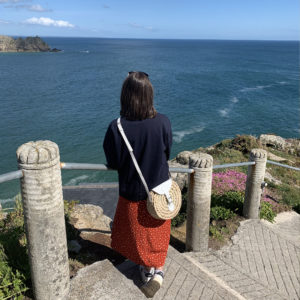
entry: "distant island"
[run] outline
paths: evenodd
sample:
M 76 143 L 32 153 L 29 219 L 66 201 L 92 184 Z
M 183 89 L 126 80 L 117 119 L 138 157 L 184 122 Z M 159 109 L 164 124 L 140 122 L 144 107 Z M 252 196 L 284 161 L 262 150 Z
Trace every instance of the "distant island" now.
M 34 37 L 19 38 L 15 39 L 11 37 L 2 35 L 0 35 L 0 52 L 58 52 L 62 50 L 60 50 L 55 48 L 51 49 L 48 44 L 39 37 L 38 36 Z

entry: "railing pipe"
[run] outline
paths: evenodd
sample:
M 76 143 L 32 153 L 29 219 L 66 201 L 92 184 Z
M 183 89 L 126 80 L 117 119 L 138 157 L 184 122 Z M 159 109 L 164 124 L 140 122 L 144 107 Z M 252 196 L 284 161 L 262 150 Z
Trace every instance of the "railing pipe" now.
M 171 173 L 187 173 L 189 174 L 194 173 L 194 170 L 189 168 L 176 168 L 170 167 L 169 170 Z
M 227 164 L 219 165 L 215 165 L 214 164 L 213 169 L 228 168 L 231 167 L 235 167 L 246 166 L 255 165 L 255 162 L 251 162 L 253 161 L 249 162 L 235 163 Z
M 283 164 L 276 162 L 268 160 L 267 159 L 267 163 L 268 163 L 279 166 L 287 168 L 298 171 L 300 171 L 300 168 L 295 167 L 284 164 Z
M 0 183 L 1 183 L 12 180 L 16 179 L 20 179 L 23 175 L 21 170 L 17 170 L 19 171 L 15 171 L 7 173 L 0 175 Z
M 61 162 L 60 165 L 62 169 L 75 170 L 111 170 L 113 170 L 109 168 L 104 164 L 98 164 L 80 163 L 71 163 Z
M 61 162 L 61 167 L 62 169 L 71 170 L 76 170 L 74 169 L 81 170 L 107 170 L 114 171 L 114 170 L 109 168 L 104 164 L 98 164 L 78 163 L 73 163 Z M 170 172 L 177 173 L 193 173 L 194 171 L 193 169 L 183 168 L 171 168 L 173 167 L 169 168 Z

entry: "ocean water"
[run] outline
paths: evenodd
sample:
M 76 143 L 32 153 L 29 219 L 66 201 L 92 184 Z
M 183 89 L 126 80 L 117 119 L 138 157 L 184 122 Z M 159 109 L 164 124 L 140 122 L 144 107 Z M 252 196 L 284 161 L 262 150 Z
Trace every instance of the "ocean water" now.
M 58 53 L 0 53 L 0 174 L 17 170 L 16 149 L 25 142 L 47 139 L 56 142 L 60 147 L 61 161 L 70 162 L 105 163 L 102 143 L 107 126 L 111 120 L 119 115 L 119 100 L 121 85 L 128 72 L 134 70 L 140 70 L 148 73 L 155 90 L 155 105 L 158 111 L 167 115 L 171 120 L 173 131 L 172 158 L 180 151 L 211 145 L 223 139 L 233 137 L 237 134 L 250 134 L 273 133 L 286 137 L 299 137 L 299 118 L 300 114 L 299 95 L 299 42 L 259 41 L 170 40 L 105 39 L 85 38 L 44 38 L 49 45 L 65 51 Z M 117 178 L 115 172 L 75 171 L 63 170 L 63 185 L 72 185 L 87 182 L 115 181 Z M 19 192 L 19 181 L 14 181 L 0 184 L 0 202 L 6 203 Z

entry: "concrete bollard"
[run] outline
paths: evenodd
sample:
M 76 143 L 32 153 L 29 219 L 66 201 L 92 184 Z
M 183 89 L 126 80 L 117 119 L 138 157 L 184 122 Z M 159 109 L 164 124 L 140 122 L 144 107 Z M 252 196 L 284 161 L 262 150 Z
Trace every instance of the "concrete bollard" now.
M 254 161 L 256 165 L 252 165 L 248 167 L 248 172 L 246 184 L 245 201 L 244 200 L 243 213 L 244 217 L 251 219 L 259 219 L 259 214 L 261 197 L 262 193 L 262 186 L 264 179 L 266 167 L 267 157 L 267 152 L 262 149 L 252 149 L 250 156 L 249 161 Z
M 69 269 L 66 234 L 64 215 L 64 205 L 62 195 L 62 188 L 59 151 L 58 146 L 54 143 L 50 141 L 38 141 L 24 144 L 17 149 L 17 156 L 19 167 L 23 173 L 21 180 L 21 187 L 23 203 L 26 234 L 27 238 L 31 271 L 31 277 L 33 285 L 33 290 L 36 300 L 55 300 L 66 299 L 69 289 Z
M 204 252 L 208 250 L 209 229 L 210 217 L 211 194 L 212 178 L 212 173 L 213 159 L 211 155 L 202 153 L 199 155 L 192 154 L 189 159 L 189 167 L 194 169 L 194 173 L 190 174 L 189 179 L 188 192 L 187 215 L 186 244 L 186 251 L 199 251 Z

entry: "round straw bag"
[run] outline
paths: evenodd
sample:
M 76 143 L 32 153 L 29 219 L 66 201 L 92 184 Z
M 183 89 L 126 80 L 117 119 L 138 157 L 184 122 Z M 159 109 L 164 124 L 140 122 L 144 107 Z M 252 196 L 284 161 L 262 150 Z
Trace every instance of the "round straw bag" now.
M 147 200 L 147 209 L 151 216 L 155 218 L 155 219 L 166 220 L 174 218 L 179 212 L 182 202 L 182 198 L 181 191 L 178 185 L 175 181 L 172 181 L 172 183 L 171 187 L 169 191 L 172 201 L 174 205 L 174 210 L 172 211 L 171 212 L 168 206 L 168 202 L 166 196 L 163 194 L 159 194 L 151 190 L 149 194 L 150 196 Z

